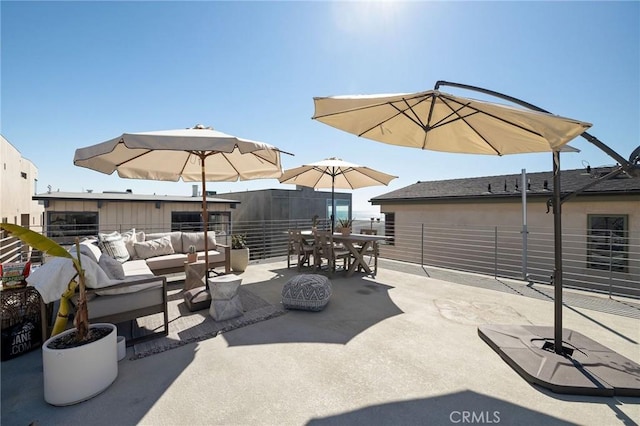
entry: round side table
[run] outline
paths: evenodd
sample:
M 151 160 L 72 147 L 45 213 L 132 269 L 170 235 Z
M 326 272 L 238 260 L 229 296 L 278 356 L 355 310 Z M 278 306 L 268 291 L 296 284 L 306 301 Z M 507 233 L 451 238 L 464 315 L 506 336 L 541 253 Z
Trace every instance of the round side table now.
M 190 289 L 198 287 L 202 287 L 206 285 L 205 277 L 206 273 L 206 266 L 204 260 L 199 260 L 199 261 L 188 263 L 190 262 L 184 262 L 185 274 L 186 274 L 184 286 L 184 291 L 190 290 Z

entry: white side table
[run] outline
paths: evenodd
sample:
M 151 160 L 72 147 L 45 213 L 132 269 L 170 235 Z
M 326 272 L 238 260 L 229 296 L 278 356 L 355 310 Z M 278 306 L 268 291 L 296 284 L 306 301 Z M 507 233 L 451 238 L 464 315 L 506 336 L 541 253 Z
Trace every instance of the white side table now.
M 241 303 L 239 290 L 242 280 L 243 279 L 233 274 L 227 274 L 214 277 L 208 280 L 211 297 L 211 303 L 209 313 L 214 320 L 219 321 L 231 319 L 244 314 L 244 310 Z
M 200 260 L 195 262 L 190 263 L 184 261 L 185 275 L 184 292 L 193 288 L 205 286 L 206 265 L 204 260 Z

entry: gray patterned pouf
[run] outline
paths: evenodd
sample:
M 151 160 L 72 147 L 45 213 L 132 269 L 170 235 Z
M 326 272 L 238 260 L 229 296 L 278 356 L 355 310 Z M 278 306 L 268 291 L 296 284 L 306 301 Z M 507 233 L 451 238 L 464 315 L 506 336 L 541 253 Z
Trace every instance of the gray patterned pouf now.
M 282 302 L 285 308 L 314 311 L 322 311 L 330 299 L 332 292 L 332 288 L 331 283 L 327 277 L 323 275 L 313 274 L 302 274 L 294 277 L 287 281 L 282 290 Z

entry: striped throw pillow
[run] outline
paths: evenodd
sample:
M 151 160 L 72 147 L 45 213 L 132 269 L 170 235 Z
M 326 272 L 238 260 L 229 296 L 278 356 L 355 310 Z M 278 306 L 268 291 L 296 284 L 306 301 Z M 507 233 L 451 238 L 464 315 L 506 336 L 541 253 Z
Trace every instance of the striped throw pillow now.
M 107 234 L 99 233 L 98 236 L 99 245 L 103 253 L 107 254 L 122 263 L 129 260 L 130 256 L 122 236 L 117 231 Z

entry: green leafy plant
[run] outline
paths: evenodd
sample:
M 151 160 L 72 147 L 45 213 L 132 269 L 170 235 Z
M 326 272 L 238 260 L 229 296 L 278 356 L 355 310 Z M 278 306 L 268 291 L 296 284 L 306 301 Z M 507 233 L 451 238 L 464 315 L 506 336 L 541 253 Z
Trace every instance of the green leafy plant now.
M 89 337 L 89 323 L 86 296 L 85 276 L 80 259 L 79 237 L 75 239 L 77 257 L 75 257 L 68 251 L 54 241 L 40 234 L 18 225 L 5 223 L 0 223 L 0 229 L 3 229 L 26 244 L 37 250 L 55 257 L 67 258 L 71 260 L 76 271 L 77 275 L 67 284 L 67 289 L 61 296 L 60 305 L 54 326 L 52 332 L 52 336 L 60 333 L 65 330 L 70 310 L 70 299 L 75 294 L 76 288 L 79 288 L 78 303 L 74 324 L 77 330 L 76 337 L 76 342 L 81 342 L 86 341 Z
M 231 248 L 234 249 L 242 249 L 247 247 L 246 236 L 246 234 L 233 234 L 231 238 Z
M 196 254 L 196 249 L 195 245 L 190 245 L 188 248 L 188 253 L 192 254 Z

